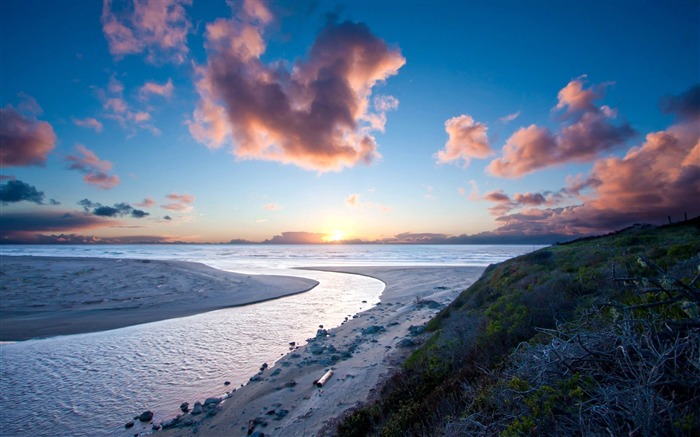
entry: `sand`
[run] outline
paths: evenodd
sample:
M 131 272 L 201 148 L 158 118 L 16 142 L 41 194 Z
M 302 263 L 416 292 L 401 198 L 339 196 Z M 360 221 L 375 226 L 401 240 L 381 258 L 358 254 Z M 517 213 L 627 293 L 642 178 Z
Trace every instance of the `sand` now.
M 1 256 L 0 261 L 0 341 L 13 341 L 99 331 L 196 314 L 223 308 L 263 301 L 306 291 L 318 285 L 317 281 L 303 278 L 280 276 L 246 275 L 221 271 L 202 264 L 189 262 L 122 259 L 15 256 Z
M 178 427 L 155 432 L 157 436 L 243 436 L 257 432 L 269 436 L 313 436 L 330 435 L 334 419 L 347 410 L 370 398 L 380 383 L 397 368 L 416 346 L 426 339 L 426 334 L 414 335 L 416 331 L 463 290 L 476 281 L 483 271 L 480 267 L 340 267 L 317 269 L 366 275 L 380 279 L 387 284 L 378 305 L 360 314 L 324 335 L 323 331 L 308 344 L 297 348 L 268 368 L 255 375 L 249 383 L 233 392 L 220 403 L 213 403 L 199 415 L 185 414 L 169 424 Z M 334 374 L 322 388 L 313 385 L 328 369 Z M 189 400 L 191 408 L 195 400 Z

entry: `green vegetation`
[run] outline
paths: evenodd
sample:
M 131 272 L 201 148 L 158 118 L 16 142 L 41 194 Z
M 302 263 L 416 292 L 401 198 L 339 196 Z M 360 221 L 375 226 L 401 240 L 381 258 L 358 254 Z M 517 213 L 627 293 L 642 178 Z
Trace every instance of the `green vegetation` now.
M 700 429 L 700 327 L 700 219 L 663 227 L 637 226 L 609 235 L 553 246 L 487 268 L 481 278 L 426 325 L 432 335 L 382 388 L 379 399 L 352 411 L 338 421 L 336 431 L 339 436 L 472 435 L 691 435 Z

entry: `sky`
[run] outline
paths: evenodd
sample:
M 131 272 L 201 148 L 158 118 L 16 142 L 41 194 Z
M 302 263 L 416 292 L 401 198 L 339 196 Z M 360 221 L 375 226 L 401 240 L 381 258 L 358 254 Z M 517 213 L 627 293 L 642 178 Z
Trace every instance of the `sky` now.
M 636 223 L 660 224 L 700 215 L 700 1 L 394 1 L 54 0 L 3 0 L 0 4 L 0 243 L 264 242 L 283 243 L 357 242 L 410 243 L 449 243 L 547 241 L 608 232 Z

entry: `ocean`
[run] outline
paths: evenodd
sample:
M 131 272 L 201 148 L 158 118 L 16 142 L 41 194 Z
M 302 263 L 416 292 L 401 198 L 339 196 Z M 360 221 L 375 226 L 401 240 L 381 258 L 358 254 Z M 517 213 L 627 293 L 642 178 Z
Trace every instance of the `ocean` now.
M 267 302 L 102 332 L 63 336 L 0 345 L 0 428 L 3 436 L 96 436 L 125 436 L 134 434 L 124 429 L 126 421 L 146 410 L 154 411 L 154 422 L 164 421 L 177 415 L 179 404 L 221 395 L 232 388 L 245 384 L 263 363 L 272 364 L 289 350 L 289 341 L 304 344 L 306 339 L 314 336 L 319 325 L 329 328 L 338 326 L 343 320 L 376 304 L 384 287 L 381 281 L 363 276 L 293 269 L 297 267 L 334 266 L 486 266 L 538 249 L 543 246 L 499 245 L 136 245 L 102 245 L 30 246 L 0 245 L 0 255 L 58 256 L 179 260 L 200 262 L 219 269 L 248 274 L 271 274 L 306 277 L 319 281 L 320 285 L 308 292 Z

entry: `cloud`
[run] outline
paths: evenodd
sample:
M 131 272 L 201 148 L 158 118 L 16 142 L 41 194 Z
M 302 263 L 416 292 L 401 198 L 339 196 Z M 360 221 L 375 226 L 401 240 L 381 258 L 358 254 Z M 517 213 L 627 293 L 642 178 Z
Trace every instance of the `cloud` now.
M 361 194 L 351 194 L 346 197 L 345 203 L 347 207 L 354 208 L 359 208 L 376 209 L 382 212 L 390 212 L 393 208 L 389 206 L 384 205 L 380 203 L 369 201 L 363 202 L 360 200 Z
M 167 199 L 174 201 L 170 203 L 161 205 L 161 208 L 168 210 L 174 211 L 187 212 L 191 211 L 193 208 L 191 204 L 195 199 L 194 195 L 183 193 L 184 194 L 175 193 L 171 193 L 166 196 Z
M 442 164 L 456 161 L 463 160 L 465 167 L 469 165 L 472 158 L 477 158 L 482 159 L 494 154 L 493 150 L 489 146 L 487 134 L 488 127 L 485 124 L 477 122 L 469 115 L 461 115 L 456 117 L 451 118 L 445 122 L 445 130 L 448 134 L 449 138 L 445 145 L 445 149 L 437 152 L 436 156 L 437 162 Z
M 267 204 L 262 207 L 266 210 L 273 211 L 282 209 L 282 206 L 278 205 L 279 204 L 269 203 L 271 204 Z
M 170 98 L 173 92 L 173 88 L 172 79 L 168 79 L 166 83 L 161 85 L 154 82 L 146 82 L 139 90 L 139 95 L 141 99 L 146 100 L 155 95 L 161 96 L 166 98 Z
M 9 104 L 0 109 L 0 152 L 0 167 L 17 166 L 44 166 L 48 155 L 54 148 L 56 144 L 56 135 L 51 125 L 47 122 L 38 120 L 35 116 L 41 113 L 41 109 L 33 98 L 24 95 L 23 100 L 18 109 Z
M 165 220 L 170 221 L 172 220 L 172 217 L 168 215 L 166 215 L 162 218 Z
M 4 204 L 20 202 L 21 201 L 27 201 L 42 205 L 44 204 L 44 193 L 38 190 L 33 186 L 19 180 L 10 179 L 4 184 L 0 186 L 0 203 Z
M 491 215 L 501 216 L 515 209 L 524 207 L 546 205 L 552 206 L 558 204 L 567 198 L 562 192 L 558 193 L 547 192 L 541 193 L 516 193 L 511 197 L 502 190 L 494 190 L 485 194 L 483 199 L 497 204 L 489 208 Z M 562 191 L 566 194 L 566 189 Z
M 345 202 L 347 206 L 352 207 L 356 207 L 360 206 L 360 195 L 358 194 L 351 194 L 346 198 Z
M 65 160 L 71 163 L 68 169 L 80 171 L 84 174 L 83 180 L 87 183 L 94 185 L 102 189 L 111 189 L 120 183 L 119 177 L 115 175 L 108 175 L 107 172 L 111 170 L 112 163 L 105 160 L 100 160 L 96 154 L 82 145 L 79 144 L 75 146 L 80 156 L 74 155 L 68 155 Z
M 579 175 L 567 178 L 564 192 L 578 197 L 580 203 L 560 208 L 528 208 L 496 219 L 503 225 L 497 229 L 498 233 L 526 233 L 548 232 L 574 235 L 606 232 L 639 222 L 663 223 L 669 215 L 677 220 L 685 213 L 690 217 L 700 215 L 697 199 L 700 198 L 700 131 L 697 126 L 700 121 L 700 113 L 679 108 L 682 117 L 681 121 L 663 131 L 649 133 L 641 145 L 631 148 L 624 157 L 609 157 L 595 162 L 590 173 L 586 176 Z M 674 98 L 679 102 L 691 95 L 691 91 Z M 530 202 L 523 202 L 523 205 L 537 206 L 536 198 L 532 198 Z
M 321 244 L 327 242 L 323 239 L 327 236 L 321 233 L 301 232 L 282 232 L 282 234 L 275 236 L 270 239 L 263 242 L 269 244 Z
M 79 119 L 73 118 L 72 120 L 75 125 L 79 126 L 94 129 L 97 133 L 102 132 L 103 128 L 103 124 L 99 121 L 97 119 L 88 117 L 84 119 Z
M 156 201 L 150 197 L 146 197 L 143 201 L 136 204 L 137 206 L 147 208 L 154 207 L 152 206 L 156 205 Z
M 109 81 L 107 91 L 99 90 L 98 95 L 102 101 L 105 112 L 104 117 L 117 121 L 122 128 L 130 130 L 135 133 L 136 128 L 149 130 L 153 135 L 160 135 L 160 130 L 150 123 L 147 122 L 151 120 L 151 115 L 147 112 L 132 109 L 123 97 L 124 86 L 119 80 L 112 76 Z
M 81 206 L 82 206 L 85 212 L 96 216 L 113 218 L 118 217 L 130 216 L 133 218 L 144 218 L 150 214 L 141 210 L 135 209 L 130 205 L 124 202 L 115 204 L 112 206 L 105 206 L 99 203 L 90 201 L 89 199 L 84 199 L 76 203 Z
M 499 121 L 505 124 L 515 120 L 516 119 L 521 115 L 521 111 L 517 111 L 515 112 L 499 118 Z
M 565 123 L 557 133 L 552 133 L 549 129 L 533 125 L 517 130 L 507 141 L 503 148 L 501 157 L 493 160 L 486 169 L 495 176 L 511 178 L 519 177 L 539 169 L 571 162 L 588 162 L 624 143 L 636 134 L 627 122 L 617 125 L 611 124 L 616 115 L 616 111 L 606 106 L 596 107 L 594 102 L 603 97 L 606 84 L 585 88 L 582 79 L 575 79 L 559 92 L 559 102 L 554 109 L 559 111 L 564 110 L 563 119 Z
M 373 111 L 369 104 L 373 86 L 398 73 L 405 61 L 399 49 L 390 47 L 383 41 L 372 34 L 365 24 L 350 22 L 329 22 L 321 31 L 311 46 L 306 59 L 295 62 L 293 66 L 283 62 L 264 64 L 261 59 L 266 47 L 262 32 L 273 16 L 263 3 L 247 0 L 232 20 L 219 19 L 206 25 L 206 43 L 208 58 L 206 65 L 195 67 L 198 78 L 196 85 L 200 98 L 188 127 L 194 138 L 212 148 L 219 148 L 230 144 L 231 152 L 239 158 L 275 161 L 321 172 L 336 171 L 362 163 L 368 163 L 380 157 L 372 132 L 379 130 L 382 110 L 395 106 L 389 98 L 380 101 Z
M 127 55 L 145 53 L 147 62 L 157 64 L 168 62 L 180 64 L 186 60 L 188 53 L 187 36 L 192 26 L 184 7 L 191 5 L 192 0 L 133 0 L 133 8 L 127 7 L 115 13 L 112 0 L 103 0 L 103 8 L 101 18 L 104 34 L 108 42 L 110 52 L 117 60 Z
M 677 96 L 670 96 L 662 99 L 660 105 L 664 113 L 669 114 L 674 114 L 681 119 L 689 119 L 698 118 L 700 115 L 700 85 L 695 85 L 685 92 Z
M 50 212 L 43 211 L 37 212 L 3 213 L 0 217 L 0 240 L 5 243 L 14 242 L 35 242 L 38 233 L 43 232 L 54 232 L 81 231 L 105 226 L 110 223 L 99 217 L 80 214 L 73 214 L 65 212 Z

